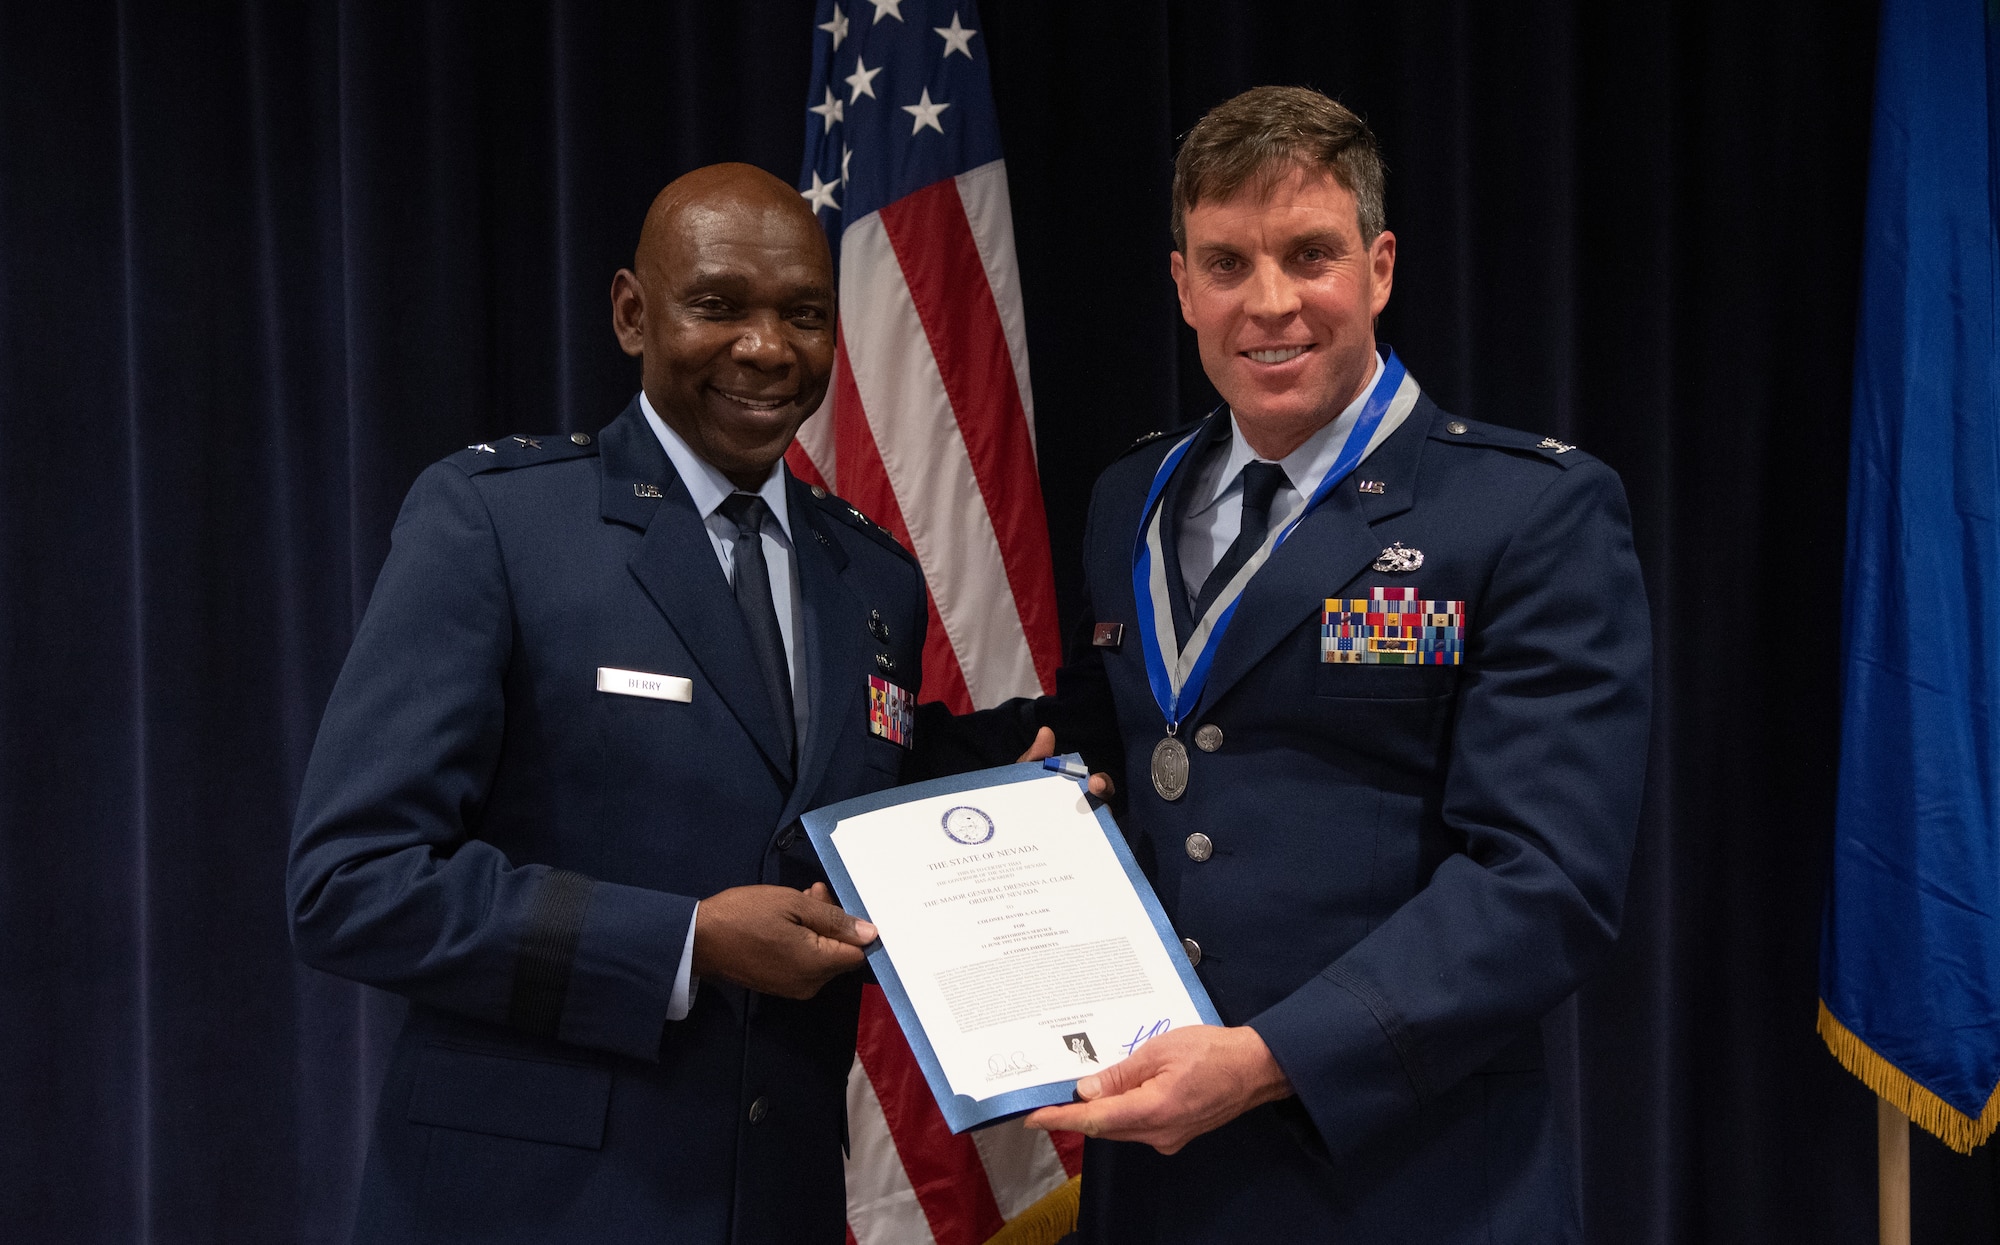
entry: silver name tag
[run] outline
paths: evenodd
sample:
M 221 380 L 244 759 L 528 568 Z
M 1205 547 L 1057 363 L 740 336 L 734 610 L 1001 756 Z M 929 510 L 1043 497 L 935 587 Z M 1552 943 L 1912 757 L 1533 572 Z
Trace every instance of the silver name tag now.
M 600 667 L 597 671 L 597 691 L 686 703 L 692 700 L 692 682 L 689 678 L 630 670 Z

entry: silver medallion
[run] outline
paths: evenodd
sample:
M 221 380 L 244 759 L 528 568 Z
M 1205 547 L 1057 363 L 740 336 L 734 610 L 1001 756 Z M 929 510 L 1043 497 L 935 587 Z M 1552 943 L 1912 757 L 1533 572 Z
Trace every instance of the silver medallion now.
M 1189 770 L 1189 755 L 1185 746 L 1174 736 L 1162 738 L 1153 751 L 1151 761 L 1151 777 L 1157 793 L 1165 800 L 1172 801 L 1181 797 L 1187 789 Z

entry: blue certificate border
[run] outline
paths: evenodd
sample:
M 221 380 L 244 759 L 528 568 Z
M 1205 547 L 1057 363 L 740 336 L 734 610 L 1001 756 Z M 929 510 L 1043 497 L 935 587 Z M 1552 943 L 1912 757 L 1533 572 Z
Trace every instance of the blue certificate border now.
M 871 968 L 907 1038 L 946 1121 L 954 1135 L 1002 1121 L 1041 1107 L 1075 1101 L 1075 1078 L 1010 1091 L 985 1100 L 954 1094 L 885 948 L 879 940 L 866 953 Z M 901 804 L 1045 777 L 1063 777 L 1035 761 L 961 774 L 888 789 L 810 811 L 801 818 L 834 889 L 848 912 L 867 919 L 867 912 L 830 836 L 841 820 Z M 1151 886 L 1139 868 L 1122 833 L 1106 807 L 1096 801 L 1095 817 L 1146 911 L 1202 1021 L 1217 1026 L 1223 1023 L 1188 959 Z M 1087 790 L 1087 779 L 1072 779 L 1081 790 Z

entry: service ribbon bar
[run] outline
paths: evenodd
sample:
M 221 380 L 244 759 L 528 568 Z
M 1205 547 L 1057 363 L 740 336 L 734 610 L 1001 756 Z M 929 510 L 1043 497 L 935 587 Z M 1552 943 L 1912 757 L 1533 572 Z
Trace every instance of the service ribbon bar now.
M 1464 639 L 1465 609 L 1464 601 L 1418 599 L 1414 587 L 1374 588 L 1369 599 L 1326 598 L 1321 627 L 1322 662 L 1349 664 L 1430 665 L 1461 665 Z

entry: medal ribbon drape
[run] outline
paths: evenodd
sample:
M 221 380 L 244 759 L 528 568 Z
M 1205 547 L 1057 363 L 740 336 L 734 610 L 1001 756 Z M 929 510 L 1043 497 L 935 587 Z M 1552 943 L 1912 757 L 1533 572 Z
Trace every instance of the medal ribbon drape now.
M 1376 386 L 1346 435 L 1336 459 L 1310 496 L 1303 499 L 1271 531 L 1264 543 L 1233 575 L 1195 625 L 1185 646 L 1178 646 L 1165 571 L 1160 496 L 1194 440 L 1192 434 L 1174 447 L 1158 469 L 1144 506 L 1133 559 L 1134 600 L 1145 604 L 1138 626 L 1151 689 L 1163 714 L 1169 739 L 1176 735 L 1180 723 L 1197 707 L 1215 652 L 1228 627 L 1245 586 L 1273 553 L 1332 490 L 1401 424 L 1415 404 L 1419 389 L 1391 348 Z

